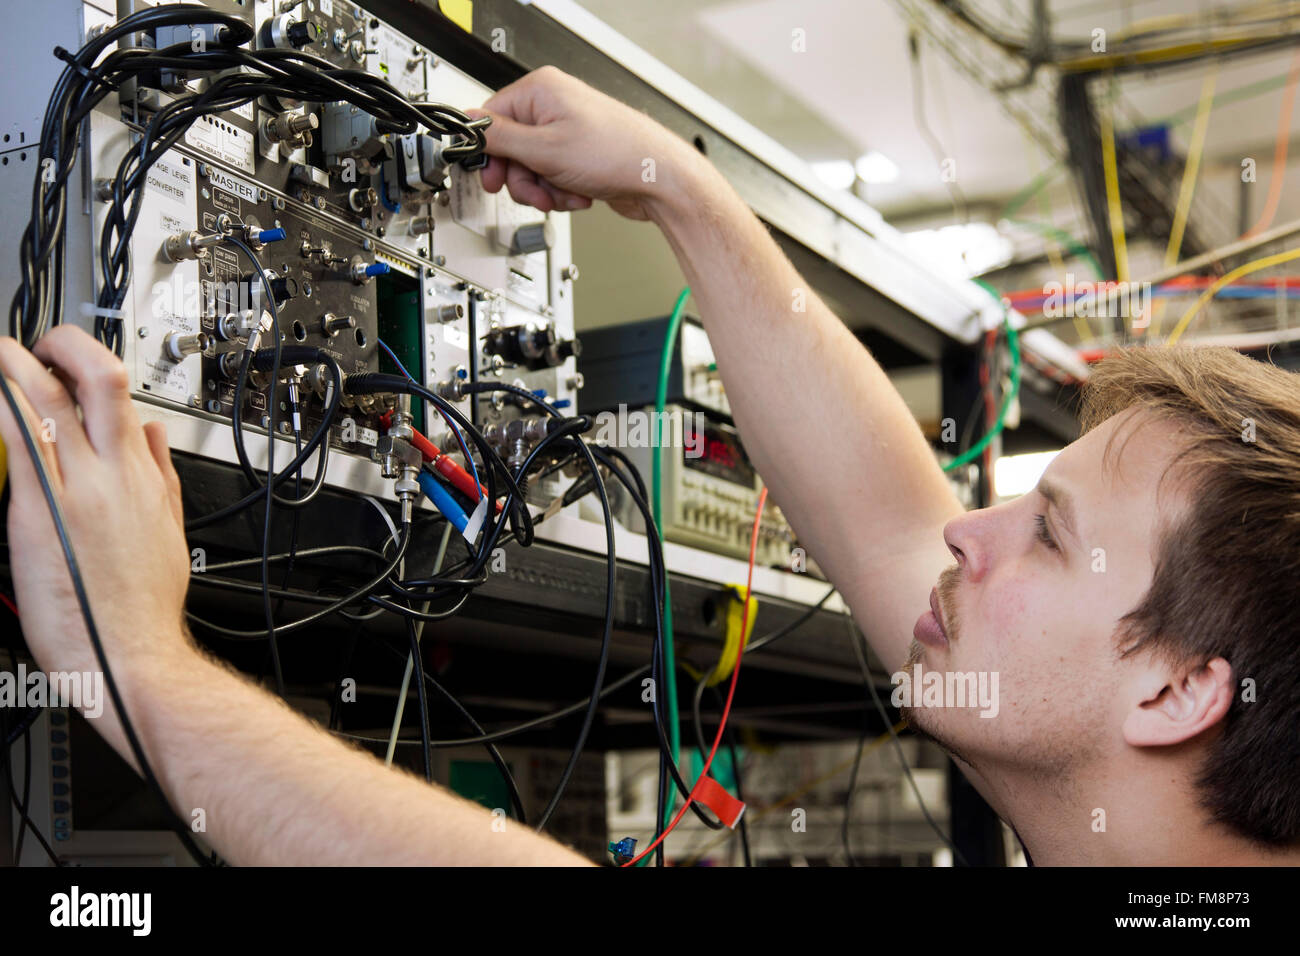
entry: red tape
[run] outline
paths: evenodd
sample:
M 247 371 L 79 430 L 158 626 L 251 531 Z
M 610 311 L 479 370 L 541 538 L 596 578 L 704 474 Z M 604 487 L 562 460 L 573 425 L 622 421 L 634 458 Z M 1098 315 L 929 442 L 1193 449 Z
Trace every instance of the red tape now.
M 698 781 L 692 791 L 695 801 L 704 805 L 710 810 L 729 828 L 734 828 L 745 811 L 746 804 L 733 796 L 711 776 L 705 776 Z

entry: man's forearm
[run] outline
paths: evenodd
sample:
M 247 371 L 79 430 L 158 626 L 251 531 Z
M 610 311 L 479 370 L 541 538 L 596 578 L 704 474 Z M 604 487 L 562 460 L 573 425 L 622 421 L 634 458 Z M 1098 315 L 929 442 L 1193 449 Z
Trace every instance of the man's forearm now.
M 750 454 L 778 502 L 815 558 L 855 604 L 854 585 L 920 542 L 943 557 L 938 529 L 960 509 L 909 409 L 877 363 L 844 324 L 813 293 L 759 221 L 717 171 L 701 161 L 674 184 L 689 187 L 668 192 L 651 205 L 652 217 L 664 232 L 686 274 L 710 338 L 733 412 Z M 903 645 L 910 639 L 910 628 L 896 639 Z M 922 610 L 927 584 L 918 599 Z
M 263 690 L 195 651 L 166 665 L 123 678 L 129 712 L 151 764 L 184 823 L 203 817 L 206 840 L 233 864 L 250 865 L 577 865 L 589 862 L 554 841 L 402 771 L 392 769 L 334 737 Z M 119 732 L 107 735 L 120 752 L 125 749 Z

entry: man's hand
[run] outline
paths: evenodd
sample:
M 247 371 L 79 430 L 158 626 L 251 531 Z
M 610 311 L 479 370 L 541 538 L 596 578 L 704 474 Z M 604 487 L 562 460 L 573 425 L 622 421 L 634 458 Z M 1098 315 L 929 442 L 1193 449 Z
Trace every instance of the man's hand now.
M 43 337 L 31 354 L 12 338 L 0 337 L 0 370 L 9 380 L 52 478 L 107 656 L 151 765 L 181 820 L 203 811 L 207 841 L 230 862 L 259 865 L 496 864 L 576 865 L 587 862 L 568 849 L 406 773 L 398 773 L 342 742 L 194 647 L 181 620 L 189 573 L 179 482 L 170 460 L 164 428 L 154 422 L 142 427 L 129 397 L 127 373 L 120 360 L 74 326 L 59 326 Z M 0 433 L 7 447 L 12 494 L 8 522 L 11 562 L 25 638 L 41 666 L 48 670 L 98 671 L 39 480 L 7 403 L 0 401 Z M 117 717 L 108 703 L 94 725 L 126 760 L 132 759 Z
M 687 143 L 648 117 L 552 66 L 543 66 L 500 90 L 479 109 L 466 110 L 473 117 L 491 115 L 493 122 L 485 131 L 490 161 L 481 174 L 484 188 L 495 193 L 505 186 L 516 201 L 548 212 L 589 208 L 592 200 L 604 200 L 617 212 L 636 221 L 654 218 L 656 204 L 680 196 L 690 174 L 706 162 Z
M 158 671 L 194 656 L 182 615 L 189 574 L 189 555 L 184 532 L 179 481 L 170 459 L 164 427 L 158 422 L 142 426 L 129 396 L 127 371 L 119 359 L 81 329 L 63 324 L 49 331 L 30 353 L 14 339 L 0 336 L 0 367 L 23 408 L 58 497 L 112 674 L 125 691 L 143 671 Z M 46 670 L 99 672 L 46 501 L 21 434 L 6 402 L 0 400 L 0 433 L 7 447 L 11 500 L 7 519 L 12 573 L 24 636 L 39 665 Z M 110 737 L 121 728 L 108 700 L 98 729 Z

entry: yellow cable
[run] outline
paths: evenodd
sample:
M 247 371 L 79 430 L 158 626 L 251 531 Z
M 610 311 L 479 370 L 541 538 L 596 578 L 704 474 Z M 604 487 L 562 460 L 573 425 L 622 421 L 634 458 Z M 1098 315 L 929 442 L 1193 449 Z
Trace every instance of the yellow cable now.
M 1300 258 L 1300 247 L 1289 251 L 1272 255 L 1250 262 L 1227 273 L 1206 289 L 1181 318 L 1166 342 L 1166 346 L 1171 346 L 1176 343 L 1203 305 L 1213 297 L 1220 289 L 1239 278 L 1263 269 Z
M 1216 62 L 1208 71 L 1204 79 L 1178 199 L 1164 261 L 1166 268 L 1175 265 L 1178 260 L 1193 197 L 1213 104 L 1218 67 Z M 1159 333 L 1165 304 L 1163 300 L 1154 307 L 1150 334 L 1154 335 Z
M 1100 128 L 1102 144 L 1103 164 L 1110 230 L 1116 263 L 1117 280 L 1123 282 L 1128 280 L 1128 263 L 1123 221 L 1122 217 L 1123 213 L 1119 191 L 1114 135 L 1110 104 L 1106 103 L 1100 111 Z
M 1213 96 L 1219 67 L 1216 62 L 1210 69 L 1205 77 L 1195 119 L 1193 132 L 1168 245 L 1166 250 L 1165 265 L 1172 266 L 1177 262 L 1189 213 L 1213 103 Z
M 1274 42 L 1280 34 L 1259 34 L 1235 38 L 1188 42 L 1160 49 L 1131 53 L 1107 54 L 1064 61 L 1055 65 L 1062 72 L 1078 72 L 1095 73 L 1123 66 L 1136 66 L 1157 64 L 1222 52 L 1248 45 L 1257 45 L 1267 42 Z
M 744 615 L 746 588 L 738 584 L 729 584 L 731 599 L 728 603 L 726 633 L 723 650 L 714 669 L 709 676 L 705 686 L 715 686 L 730 676 L 738 658 L 740 648 L 747 645 L 752 634 L 758 611 L 758 600 L 752 596 L 748 597 L 749 607 L 748 624 L 742 639 L 741 632 Z
M 1108 33 L 1107 41 L 1112 44 L 1120 40 L 1130 39 L 1163 30 L 1204 28 L 1209 25 L 1201 14 L 1178 14 L 1152 17 L 1137 21 L 1126 28 Z M 1270 19 L 1288 19 L 1297 13 L 1297 3 L 1264 3 L 1242 5 L 1233 10 L 1235 21 L 1212 23 L 1214 29 L 1228 29 L 1252 21 L 1247 18 L 1253 18 L 1257 21 L 1264 19 L 1264 14 L 1271 14 Z

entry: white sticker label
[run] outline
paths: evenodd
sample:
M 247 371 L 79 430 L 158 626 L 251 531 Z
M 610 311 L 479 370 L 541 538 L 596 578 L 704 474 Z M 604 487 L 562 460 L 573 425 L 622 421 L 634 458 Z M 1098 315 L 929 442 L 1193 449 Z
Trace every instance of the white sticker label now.
M 209 166 L 209 179 L 212 185 L 230 192 L 251 203 L 256 204 L 258 200 L 257 188 L 243 179 L 230 175 L 215 167 Z
M 213 116 L 204 116 L 190 126 L 185 135 L 185 142 L 200 151 L 250 174 L 254 173 L 255 145 L 253 134 Z
M 192 211 L 193 202 L 192 193 L 193 181 L 191 177 L 191 167 L 172 162 L 169 155 L 153 164 L 146 175 L 146 188 L 160 200 L 174 204 L 188 211 Z
M 366 427 L 359 427 L 357 430 L 357 441 L 363 444 L 371 446 L 377 446 L 379 435 L 377 431 Z
M 319 0 L 319 11 L 324 16 L 329 17 L 333 15 L 333 5 L 332 0 Z

